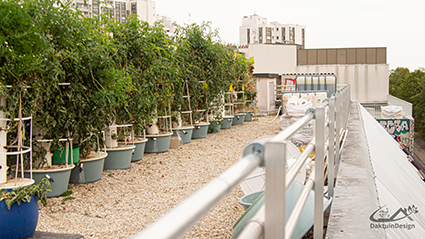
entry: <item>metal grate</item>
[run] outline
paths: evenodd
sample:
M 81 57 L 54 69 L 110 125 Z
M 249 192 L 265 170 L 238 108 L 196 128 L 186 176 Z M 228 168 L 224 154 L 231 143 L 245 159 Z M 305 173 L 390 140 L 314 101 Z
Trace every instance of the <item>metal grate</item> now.
M 361 105 L 376 119 L 382 118 L 381 115 L 381 107 L 384 106 L 388 106 L 388 104 L 386 103 L 362 103 Z

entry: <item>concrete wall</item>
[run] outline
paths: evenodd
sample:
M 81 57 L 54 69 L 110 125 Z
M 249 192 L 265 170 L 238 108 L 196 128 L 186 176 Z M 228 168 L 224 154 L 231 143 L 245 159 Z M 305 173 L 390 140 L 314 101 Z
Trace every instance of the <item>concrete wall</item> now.
M 340 51 L 337 49 L 316 49 L 312 51 L 300 49 L 295 45 L 261 44 L 250 45 L 246 48 L 240 48 L 240 51 L 245 53 L 246 57 L 254 56 L 255 66 L 254 73 L 275 73 L 280 75 L 284 74 L 299 73 L 332 73 L 336 75 L 338 84 L 351 84 L 351 98 L 357 100 L 361 103 L 387 103 L 389 91 L 389 65 L 385 63 L 379 64 L 365 64 L 359 63 L 365 60 L 368 62 L 386 62 L 386 48 L 345 48 Z M 298 57 L 306 52 L 309 53 L 303 57 L 307 57 L 307 63 L 315 62 L 317 65 L 297 65 Z M 330 64 L 334 62 L 346 62 L 346 64 Z M 368 60 L 366 54 L 371 58 Z M 259 92 L 259 96 L 263 93 Z
M 401 106 L 403 109 L 404 113 L 408 114 L 410 116 L 414 115 L 413 114 L 413 110 L 412 103 L 408 102 L 391 95 L 388 95 L 388 104 L 392 105 Z
M 378 48 L 349 48 L 327 49 L 302 49 L 298 50 L 297 63 L 299 65 L 324 65 L 328 64 L 332 65 L 349 64 L 386 64 L 386 47 L 380 47 Z
M 351 84 L 351 99 L 355 99 L 362 103 L 387 103 L 387 96 L 389 93 L 389 64 L 377 64 L 373 65 L 315 65 L 297 66 L 297 73 L 334 73 L 337 77 L 337 84 Z
M 282 74 L 288 72 L 295 72 L 296 68 L 296 63 L 297 45 L 265 44 L 253 44 L 246 48 L 242 49 L 245 53 L 247 58 L 254 56 L 255 66 L 254 73 L 273 73 Z
M 138 19 L 141 20 L 146 21 L 150 24 L 148 25 L 153 25 L 156 19 L 156 4 L 154 1 L 150 0 L 131 0 L 126 8 L 131 11 L 131 3 L 136 3 Z

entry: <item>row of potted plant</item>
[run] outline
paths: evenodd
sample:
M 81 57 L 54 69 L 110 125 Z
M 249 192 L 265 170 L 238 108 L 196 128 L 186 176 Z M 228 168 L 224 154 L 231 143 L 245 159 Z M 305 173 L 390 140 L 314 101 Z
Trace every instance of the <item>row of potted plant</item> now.
M 1 124 L 1 147 L 18 142 L 33 151 L 22 156 L 22 162 L 25 167 L 25 177 L 33 177 L 38 184 L 48 173 L 52 190 L 46 196 L 59 196 L 66 190 L 69 181 L 88 182 L 99 180 L 102 175 L 82 174 L 92 167 L 106 169 L 115 167 L 111 158 L 114 153 L 124 148 L 133 160 L 139 160 L 146 150 L 133 146 L 146 142 L 147 152 L 158 150 L 155 145 L 161 134 L 171 137 L 173 125 L 180 123 L 184 126 L 220 119 L 223 106 L 223 97 L 231 85 L 241 87 L 253 82 L 249 72 L 254 63 L 237 54 L 234 47 L 220 43 L 217 32 L 210 29 L 210 24 L 179 26 L 174 37 L 170 37 L 159 23 L 151 26 L 132 15 L 128 16 L 126 23 L 116 23 L 106 14 L 96 19 L 83 17 L 71 1 L 31 0 L 23 1 L 5 0 L 0 2 L 0 16 L 3 21 L 0 27 L 0 96 L 2 100 L 0 108 L 3 118 L 14 119 Z M 15 166 L 18 160 L 0 153 L 6 165 L 0 159 L 0 170 L 7 170 L 7 175 L 19 176 Z M 144 132 L 156 126 L 152 137 Z M 181 112 L 191 112 L 191 117 L 186 117 Z M 141 156 L 131 156 L 138 149 Z M 18 120 L 27 116 L 32 119 L 26 121 Z M 255 89 L 250 97 L 255 98 Z M 39 178 L 34 174 L 40 170 Z M 55 176 L 57 172 L 66 176 Z M 3 183 L 0 176 L 0 189 Z

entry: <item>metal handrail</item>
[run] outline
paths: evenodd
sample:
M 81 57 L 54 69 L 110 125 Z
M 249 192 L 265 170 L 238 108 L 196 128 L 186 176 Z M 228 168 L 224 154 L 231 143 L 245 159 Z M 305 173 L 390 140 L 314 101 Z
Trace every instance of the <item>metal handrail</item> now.
M 139 233 L 133 238 L 176 238 L 187 230 L 213 207 L 217 202 L 234 188 L 237 184 L 251 173 L 258 166 L 266 165 L 266 181 L 265 202 L 240 233 L 239 238 L 257 238 L 264 234 L 266 238 L 291 238 L 311 189 L 315 186 L 315 203 L 314 229 L 315 238 L 323 238 L 323 194 L 325 157 L 328 157 L 328 180 L 333 182 L 339 162 L 339 156 L 341 152 L 340 143 L 346 129 L 350 99 L 350 87 L 346 86 L 315 110 L 309 110 L 305 116 L 274 137 L 260 144 L 251 144 L 246 147 L 252 147 L 239 161 L 205 186 L 180 204 L 164 216 Z M 314 118 L 316 122 L 316 136 L 307 146 L 296 162 L 285 174 L 281 169 L 286 167 L 286 141 Z M 308 157 L 315 150 L 316 163 L 315 169 L 308 179 L 300 196 L 287 222 L 285 216 L 286 191 L 294 180 L 298 172 L 305 164 Z M 329 121 L 326 121 L 325 107 L 331 107 Z M 330 133 L 325 133 L 328 128 Z M 333 189 L 328 192 L 333 193 Z
M 176 238 L 188 229 L 213 207 L 223 197 L 229 193 L 238 183 L 252 172 L 256 168 L 262 164 L 263 159 L 256 153 L 254 153 L 244 157 L 234 165 L 216 178 L 211 181 L 204 187 L 180 204 L 163 217 L 135 236 L 134 238 L 144 238 L 148 239 L 155 238 Z
M 322 185 L 322 187 L 317 187 L 315 191 L 315 206 L 316 210 L 315 214 L 315 238 L 323 238 L 323 187 L 324 177 L 323 173 L 324 169 L 324 159 L 325 155 L 333 155 L 337 163 L 339 160 L 339 155 L 342 149 L 338 149 L 337 151 L 333 151 L 332 144 L 338 145 L 344 138 L 347 134 L 342 135 L 348 119 L 349 87 L 345 87 L 337 94 L 345 94 L 344 101 L 337 101 L 337 112 L 343 112 L 335 116 L 335 111 L 330 110 L 329 123 L 322 122 L 323 128 L 315 131 L 322 131 L 321 139 L 321 145 L 317 147 L 316 151 L 321 148 L 319 156 L 316 152 L 316 165 L 315 169 L 308 179 L 300 196 L 286 224 L 284 217 L 279 220 L 268 219 L 265 215 L 273 213 L 279 206 L 273 205 L 268 207 L 271 208 L 269 212 L 266 211 L 267 205 L 271 205 L 267 201 L 267 193 L 265 205 L 263 205 L 246 225 L 240 234 L 238 238 L 257 238 L 265 234 L 266 238 L 290 238 L 294 231 L 300 216 L 309 192 L 315 183 L 321 181 L 315 185 Z M 302 165 L 305 155 L 300 155 L 296 162 L 286 174 L 285 180 L 286 189 L 282 190 L 279 188 L 273 188 L 268 191 L 273 191 L 280 190 L 285 193 L 292 181 L 292 177 Z M 337 116 L 344 120 L 337 125 L 343 125 L 335 131 L 337 142 L 324 143 L 331 140 L 332 131 L 330 131 L 328 139 L 324 134 L 326 127 L 332 128 L 336 121 L 332 120 Z M 310 153 L 315 144 L 316 136 L 302 154 Z M 285 205 L 285 197 L 276 200 L 275 194 L 269 201 L 277 201 L 280 205 Z M 330 173 L 328 176 L 328 182 L 334 182 L 334 175 Z M 334 107 L 335 96 L 330 99 L 330 105 Z M 267 224 L 275 224 L 276 226 L 267 228 Z M 266 172 L 266 180 L 271 176 Z M 265 157 L 266 165 L 271 166 L 267 163 L 268 157 Z M 329 171 L 335 168 L 331 166 L 328 166 Z M 324 111 L 321 117 L 324 121 Z M 334 162 L 330 162 L 328 157 L 328 164 Z M 281 215 L 285 215 L 285 213 L 280 212 Z M 316 120 L 316 127 L 319 124 Z M 266 183 L 266 188 L 270 188 Z M 286 225 L 283 230 L 282 225 Z M 317 164 L 321 162 L 322 166 Z M 270 167 L 273 168 L 275 164 Z M 318 116 L 316 113 L 316 119 Z
M 284 238 L 287 239 L 291 238 L 295 230 L 297 224 L 301 215 L 303 209 L 306 203 L 309 194 L 314 185 L 315 172 L 313 170 L 313 172 L 308 179 L 299 197 L 299 199 L 294 207 L 294 208 L 290 215 L 287 223 L 286 224 L 285 229 L 287 233 Z

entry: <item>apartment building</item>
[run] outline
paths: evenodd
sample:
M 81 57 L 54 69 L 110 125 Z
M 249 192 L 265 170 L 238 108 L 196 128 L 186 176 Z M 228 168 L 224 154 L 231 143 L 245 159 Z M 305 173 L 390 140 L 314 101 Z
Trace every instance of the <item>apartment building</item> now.
M 240 45 L 259 44 L 287 44 L 298 45 L 300 49 L 304 49 L 305 45 L 305 27 L 297 24 L 283 24 L 276 22 L 272 22 L 268 23 L 266 18 L 256 14 L 248 16 L 244 16 L 242 20 L 242 25 L 239 30 L 240 36 Z
M 118 22 L 125 23 L 128 15 L 132 14 L 136 14 L 139 20 L 147 21 L 151 26 L 156 20 L 156 2 L 149 0 L 109 0 L 105 1 L 93 0 L 73 0 L 79 10 L 83 12 L 83 16 L 96 18 L 99 17 L 104 13 L 109 12 L 108 16 L 114 19 Z

